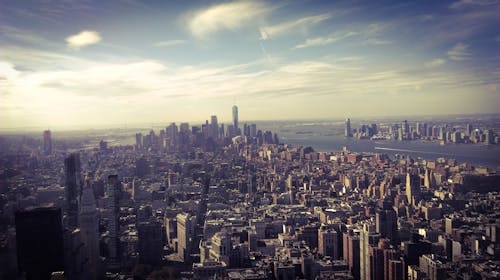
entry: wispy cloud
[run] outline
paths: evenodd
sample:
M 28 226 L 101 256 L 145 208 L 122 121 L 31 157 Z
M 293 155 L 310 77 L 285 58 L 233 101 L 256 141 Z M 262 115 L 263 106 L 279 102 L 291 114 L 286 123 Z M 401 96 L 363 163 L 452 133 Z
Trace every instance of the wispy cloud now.
M 448 57 L 452 60 L 465 60 L 470 58 L 471 56 L 471 54 L 469 50 L 468 51 L 469 46 L 460 42 L 461 43 L 458 43 L 452 48 L 447 52 Z
M 440 66 L 446 63 L 447 62 L 443 59 L 437 59 L 439 58 L 435 59 L 434 59 L 424 64 L 428 68 L 432 68 Z
M 46 47 L 44 48 L 50 47 L 55 48 L 59 45 L 33 32 L 7 25 L 2 25 L 0 28 L 0 34 L 8 38 L 16 43 L 23 45 L 29 45 L 39 47 Z
M 346 38 L 354 36 L 359 34 L 360 33 L 353 32 L 349 32 L 344 34 L 338 35 L 333 35 L 325 37 L 320 37 L 309 39 L 308 39 L 304 42 L 294 47 L 293 49 L 298 49 L 310 47 L 321 46 L 330 44 L 335 43 Z
M 333 14 L 327 13 L 325 14 L 321 14 L 312 16 L 304 17 L 299 19 L 286 22 L 275 25 L 261 27 L 260 30 L 261 39 L 266 40 L 270 38 L 282 35 L 293 31 L 302 30 L 306 30 L 313 25 L 317 24 L 328 19 L 332 17 Z
M 100 35 L 97 31 L 85 30 L 84 30 L 79 33 L 74 35 L 72 35 L 66 38 L 67 46 L 73 49 L 80 49 L 80 48 L 99 43 L 102 39 Z
M 61 118 L 70 125 L 74 122 L 81 121 L 97 123 L 103 121 L 97 117 L 109 111 L 113 114 L 110 119 L 123 120 L 132 115 L 143 114 L 146 107 L 152 119 L 165 119 L 163 105 L 167 100 L 176 106 L 193 102 L 211 102 L 222 99 L 228 99 L 236 94 L 240 97 L 266 101 L 288 97 L 326 98 L 354 96 L 371 96 L 375 98 L 389 94 L 420 92 L 424 89 L 443 89 L 458 88 L 466 86 L 499 84 L 499 78 L 493 73 L 485 75 L 471 75 L 466 68 L 455 71 L 438 71 L 440 68 L 422 68 L 407 72 L 385 66 L 368 67 L 363 59 L 355 57 L 337 58 L 329 57 L 293 62 L 283 62 L 271 65 L 264 60 L 228 66 L 204 65 L 168 65 L 164 62 L 146 59 L 136 59 L 132 61 L 87 61 L 69 56 L 62 56 L 24 52 L 26 60 L 19 60 L 17 64 L 4 60 L 5 56 L 0 55 L 0 87 L 7 90 L 1 92 L 3 101 L 9 105 L 11 109 L 0 111 L 0 115 L 11 121 L 18 120 L 26 112 L 32 113 L 26 123 L 35 123 L 46 124 L 52 121 L 59 124 Z M 27 69 L 22 63 L 52 58 L 52 66 L 44 64 L 38 69 Z M 181 118 L 182 110 L 173 111 L 172 117 Z M 433 65 L 442 65 L 442 61 L 437 59 L 429 63 Z M 106 104 L 106 106 L 95 106 L 95 104 Z M 42 58 L 32 57 L 40 54 Z
M 500 4 L 500 1 L 498 0 L 460 0 L 456 2 L 455 2 L 450 5 L 450 8 L 455 9 L 460 9 L 472 6 L 488 6 L 493 5 Z
M 364 39 L 363 44 L 368 45 L 384 45 L 391 44 L 392 42 L 388 40 L 381 39 L 375 38 L 369 38 L 365 40 Z
M 158 47 L 166 47 L 180 45 L 186 44 L 188 42 L 185 40 L 169 40 L 165 41 L 160 41 L 153 44 L 153 46 Z
M 272 8 L 259 1 L 239 1 L 220 4 L 218 4 L 197 12 L 190 16 L 188 25 L 190 30 L 193 35 L 199 38 L 205 38 L 210 34 L 222 30 L 236 30 L 255 20 L 269 12 Z

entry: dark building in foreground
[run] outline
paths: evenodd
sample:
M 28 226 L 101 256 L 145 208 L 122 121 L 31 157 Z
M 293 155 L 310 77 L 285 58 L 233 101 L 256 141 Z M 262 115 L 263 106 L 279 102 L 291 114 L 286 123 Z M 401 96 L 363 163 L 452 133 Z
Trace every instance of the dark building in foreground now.
M 16 212 L 15 216 L 18 265 L 19 273 L 25 273 L 27 280 L 41 280 L 50 279 L 52 272 L 64 270 L 62 217 L 60 208 L 50 207 L 46 208 L 38 208 Z
M 137 225 L 138 235 L 138 242 L 139 262 L 143 264 L 156 265 L 160 265 L 162 258 L 162 251 L 163 247 L 162 240 L 162 229 L 160 224 L 156 222 L 153 221 L 149 222 L 142 222 Z

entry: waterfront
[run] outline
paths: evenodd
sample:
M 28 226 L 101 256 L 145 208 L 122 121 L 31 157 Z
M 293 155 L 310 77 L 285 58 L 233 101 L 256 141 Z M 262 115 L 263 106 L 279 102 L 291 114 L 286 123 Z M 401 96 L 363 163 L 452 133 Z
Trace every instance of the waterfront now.
M 407 141 L 387 140 L 373 140 L 350 138 L 344 138 L 344 120 L 321 121 L 286 121 L 264 122 L 258 124 L 264 129 L 268 129 L 277 133 L 281 142 L 285 144 L 306 146 L 310 146 L 317 151 L 332 152 L 341 151 L 345 145 L 350 151 L 359 152 L 386 153 L 393 158 L 397 155 L 408 156 L 430 160 L 435 160 L 439 158 L 455 159 L 460 163 L 468 162 L 475 166 L 485 166 L 493 168 L 500 168 L 500 145 L 487 145 L 479 143 L 460 144 L 448 143 L 444 145 L 440 145 L 438 141 L 416 140 Z M 395 122 L 395 120 L 376 120 L 385 124 Z M 493 127 L 497 127 L 498 123 L 490 121 Z M 442 119 L 441 122 L 451 122 L 451 120 Z M 362 121 L 355 124 L 356 126 L 364 122 Z
M 307 135 L 290 133 L 286 133 L 280 136 L 280 140 L 284 143 L 294 145 L 311 146 L 317 151 L 340 151 L 345 145 L 350 151 L 359 152 L 371 152 L 384 153 L 393 157 L 397 154 L 423 158 L 423 159 L 434 160 L 441 157 L 455 159 L 460 163 L 467 162 L 476 165 L 486 166 L 495 168 L 500 166 L 500 145 L 468 144 L 452 144 L 440 145 L 436 142 L 424 141 L 419 140 L 411 141 L 379 140 L 381 141 L 364 140 L 360 140 L 352 138 L 348 139 L 340 135 L 321 135 L 313 134 Z

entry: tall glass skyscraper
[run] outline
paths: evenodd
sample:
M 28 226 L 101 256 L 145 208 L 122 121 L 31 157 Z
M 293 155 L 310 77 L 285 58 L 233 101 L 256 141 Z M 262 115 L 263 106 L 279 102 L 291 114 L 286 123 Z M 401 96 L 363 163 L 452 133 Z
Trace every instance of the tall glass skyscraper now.
M 352 136 L 351 129 L 350 119 L 348 117 L 345 122 L 345 137 L 350 137 Z
M 232 108 L 233 125 L 236 132 L 237 130 L 238 132 L 238 108 L 235 104 Z

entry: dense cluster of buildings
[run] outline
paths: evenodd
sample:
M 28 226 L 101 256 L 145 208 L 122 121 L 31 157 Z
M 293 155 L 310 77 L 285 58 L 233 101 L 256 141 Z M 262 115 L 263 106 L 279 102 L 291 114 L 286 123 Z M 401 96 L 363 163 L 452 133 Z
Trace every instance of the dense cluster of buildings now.
M 103 140 L 97 148 L 69 153 L 52 146 L 51 132 L 44 132 L 42 144 L 26 139 L 16 141 L 2 140 L 0 191 L 0 279 L 310 279 L 498 279 L 500 275 L 500 192 L 500 174 L 490 168 L 476 167 L 450 159 L 423 160 L 401 157 L 393 159 L 383 154 L 352 153 L 346 148 L 339 152 L 317 152 L 310 147 L 295 147 L 279 143 L 276 135 L 258 130 L 255 125 L 239 126 L 237 106 L 233 110 L 233 123 L 225 128 L 215 117 L 198 127 L 186 123 L 170 125 L 158 133 L 136 134 L 136 145 L 109 146 Z M 345 133 L 351 135 L 348 121 Z
M 345 122 L 345 137 L 354 137 L 360 139 L 365 139 L 380 140 L 389 139 L 402 141 L 422 139 L 427 140 L 436 140 L 442 143 L 474 143 L 499 144 L 499 138 L 491 128 L 473 128 L 473 125 L 469 123 L 454 125 L 445 123 L 437 124 L 431 124 L 419 122 L 412 124 L 405 120 L 398 124 L 388 124 L 382 125 L 374 123 L 370 124 L 363 124 L 357 129 L 351 129 L 351 121 L 348 117 Z

